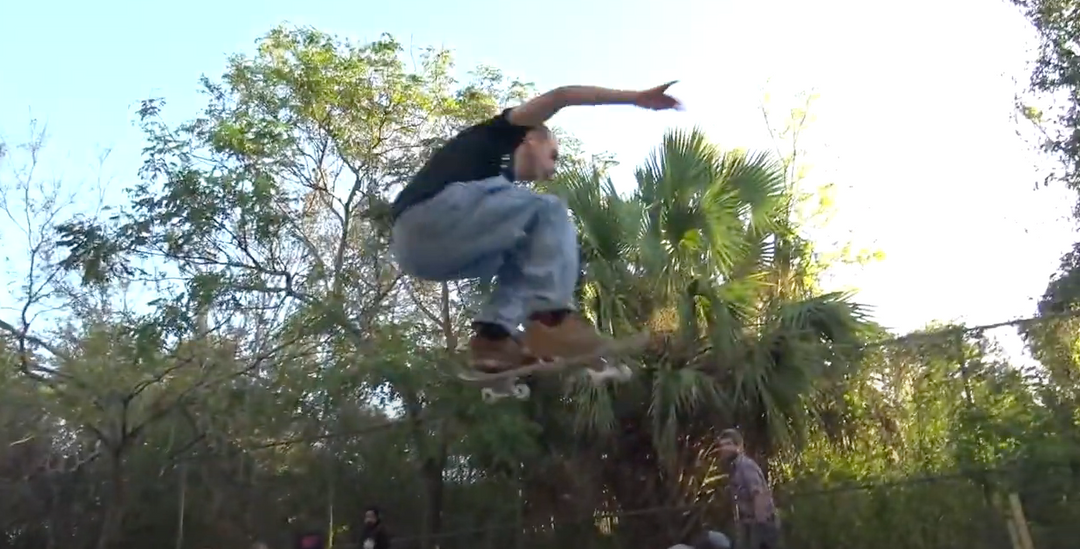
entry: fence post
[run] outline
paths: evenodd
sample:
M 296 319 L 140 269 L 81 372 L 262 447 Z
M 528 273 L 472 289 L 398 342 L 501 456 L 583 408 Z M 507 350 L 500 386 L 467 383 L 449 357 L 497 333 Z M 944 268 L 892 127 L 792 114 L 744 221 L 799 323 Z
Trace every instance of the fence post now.
M 1023 511 L 1021 502 L 1017 493 L 1013 492 L 1008 495 L 1009 505 L 1017 535 L 1022 549 L 1034 549 L 1033 541 Z
M 1010 541 L 1010 547 L 1013 549 L 1024 549 L 1020 542 L 1016 528 L 1010 513 L 1003 501 L 1000 493 L 994 492 L 992 499 L 992 507 L 1004 521 L 1006 526 Z
M 1019 539 L 1017 530 L 1014 522 L 1011 517 L 1007 516 L 1006 515 L 1005 519 L 1008 532 L 1010 538 L 1011 546 L 1015 549 L 1023 549 Z

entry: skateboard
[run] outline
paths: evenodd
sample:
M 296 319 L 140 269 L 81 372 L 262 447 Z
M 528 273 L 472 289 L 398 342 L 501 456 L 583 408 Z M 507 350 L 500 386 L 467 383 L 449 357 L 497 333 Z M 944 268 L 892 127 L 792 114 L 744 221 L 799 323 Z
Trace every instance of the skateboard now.
M 649 342 L 649 332 L 642 332 L 629 337 L 613 340 L 597 352 L 579 356 L 540 361 L 529 365 L 496 373 L 485 373 L 471 370 L 457 374 L 460 380 L 481 385 L 481 395 L 484 402 L 491 403 L 511 396 L 519 400 L 528 399 L 531 393 L 529 386 L 520 382 L 521 378 L 537 373 L 556 373 L 569 368 L 578 368 L 584 370 L 595 385 L 610 379 L 619 382 L 627 381 L 632 375 L 631 369 L 622 364 L 614 366 L 609 361 L 619 355 L 636 351 L 644 347 Z M 605 370 L 597 371 L 587 367 L 599 359 L 605 364 Z

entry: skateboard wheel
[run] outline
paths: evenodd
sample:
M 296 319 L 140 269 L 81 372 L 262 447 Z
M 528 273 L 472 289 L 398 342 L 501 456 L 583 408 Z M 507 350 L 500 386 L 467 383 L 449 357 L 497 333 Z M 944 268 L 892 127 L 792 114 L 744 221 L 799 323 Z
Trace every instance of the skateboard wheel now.
M 502 398 L 502 395 L 501 395 L 492 389 L 488 387 L 484 387 L 481 391 L 481 395 L 482 399 L 485 403 L 492 403 L 496 402 Z
M 527 385 L 523 384 L 517 384 L 513 386 L 512 392 L 514 397 L 520 400 L 528 399 L 531 393 L 530 389 Z

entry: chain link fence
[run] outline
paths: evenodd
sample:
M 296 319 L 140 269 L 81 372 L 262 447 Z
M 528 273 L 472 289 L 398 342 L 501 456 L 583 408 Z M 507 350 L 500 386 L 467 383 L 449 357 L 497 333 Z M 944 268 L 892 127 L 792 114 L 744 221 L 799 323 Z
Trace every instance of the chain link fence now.
M 1074 549 L 1080 545 L 1080 493 L 1068 484 L 1008 486 L 1024 476 L 1013 472 L 931 476 L 892 482 L 818 489 L 788 487 L 777 491 L 777 501 L 782 523 L 782 548 L 791 549 Z M 739 542 L 726 503 L 704 508 L 657 508 L 541 524 L 488 523 L 474 517 L 466 522 L 451 520 L 442 533 L 427 540 L 431 549 L 665 549 L 677 543 L 687 543 L 701 533 L 703 527 L 725 533 Z M 426 543 L 418 536 L 398 535 L 393 542 L 394 549 L 422 549 Z

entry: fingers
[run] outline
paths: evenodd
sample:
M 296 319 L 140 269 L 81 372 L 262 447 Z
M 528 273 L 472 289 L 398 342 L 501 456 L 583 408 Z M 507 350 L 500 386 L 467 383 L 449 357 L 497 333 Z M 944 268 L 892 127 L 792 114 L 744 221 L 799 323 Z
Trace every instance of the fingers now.
M 679 81 L 675 80 L 661 85 L 647 91 L 646 93 L 658 100 L 658 104 L 653 108 L 662 109 L 672 109 L 680 111 L 684 109 L 683 104 L 676 98 L 666 93 L 669 88 Z
M 666 110 L 671 109 L 680 111 L 684 110 L 683 104 L 676 98 L 666 93 L 669 88 L 679 81 L 674 80 L 650 89 L 639 92 L 637 104 L 638 106 L 654 110 Z
M 675 81 L 671 81 L 665 84 L 663 84 L 653 89 L 656 91 L 660 92 L 664 92 L 673 85 L 677 83 L 678 82 L 676 79 Z
M 676 98 L 666 94 L 656 98 L 655 100 L 648 104 L 648 108 L 655 110 L 675 110 L 680 111 L 684 110 L 683 104 Z

